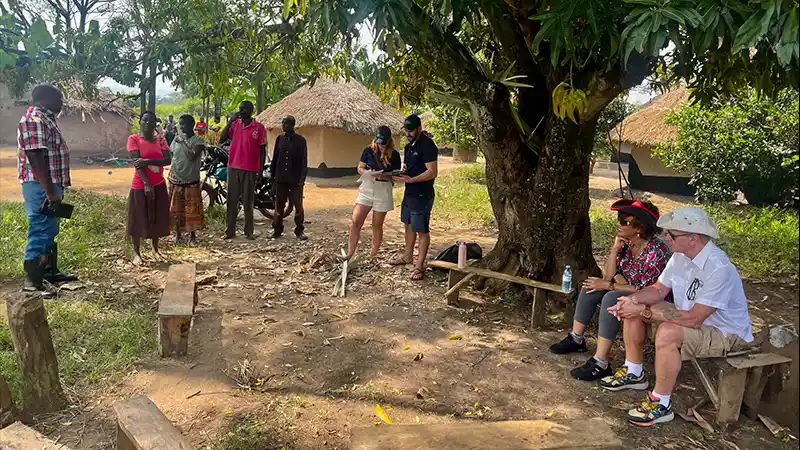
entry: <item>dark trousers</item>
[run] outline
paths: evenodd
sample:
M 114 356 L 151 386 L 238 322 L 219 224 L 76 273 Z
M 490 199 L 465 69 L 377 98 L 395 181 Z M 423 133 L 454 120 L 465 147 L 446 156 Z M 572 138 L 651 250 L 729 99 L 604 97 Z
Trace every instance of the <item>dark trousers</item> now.
M 287 199 L 291 198 L 294 206 L 295 216 L 294 215 L 295 229 L 295 234 L 300 236 L 304 231 L 303 185 L 298 186 L 286 183 L 278 183 L 276 187 L 276 207 L 273 219 L 273 229 L 279 233 L 283 233 L 284 229 L 282 213 L 286 206 Z
M 228 168 L 227 175 L 227 186 L 228 190 L 227 201 L 227 221 L 226 236 L 234 236 L 235 234 L 239 203 L 243 204 L 245 221 L 244 233 L 247 237 L 253 235 L 254 229 L 254 198 L 257 173 L 240 169 Z

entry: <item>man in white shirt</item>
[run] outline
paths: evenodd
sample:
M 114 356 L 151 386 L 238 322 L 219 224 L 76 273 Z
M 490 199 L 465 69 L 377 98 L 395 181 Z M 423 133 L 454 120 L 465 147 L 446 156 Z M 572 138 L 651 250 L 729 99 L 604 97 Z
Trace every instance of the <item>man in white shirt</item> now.
M 719 237 L 718 228 L 703 209 L 692 207 L 683 207 L 661 216 L 657 225 L 667 231 L 667 241 L 674 253 L 656 283 L 633 294 L 619 299 L 618 303 L 607 310 L 623 322 L 626 363 L 614 376 L 604 378 L 600 384 L 605 389 L 615 391 L 626 389 L 647 390 L 648 382 L 642 367 L 644 346 L 648 323 L 658 322 L 655 339 L 656 355 L 656 385 L 639 407 L 629 411 L 628 419 L 633 425 L 647 426 L 671 421 L 674 417 L 671 407 L 670 398 L 683 360 L 694 358 L 720 357 L 753 341 L 750 318 L 740 276 L 726 254 L 711 241 Z M 673 294 L 674 304 L 664 301 L 671 290 Z

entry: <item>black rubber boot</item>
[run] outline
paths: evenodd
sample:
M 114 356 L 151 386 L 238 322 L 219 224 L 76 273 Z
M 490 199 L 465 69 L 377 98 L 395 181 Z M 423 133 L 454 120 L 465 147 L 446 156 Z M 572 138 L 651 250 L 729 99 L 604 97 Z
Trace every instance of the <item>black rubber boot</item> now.
M 55 242 L 52 246 L 47 265 L 44 275 L 44 279 L 51 283 L 63 283 L 77 281 L 78 277 L 74 275 L 61 273 L 57 266 L 58 254 L 58 247 Z
M 53 298 L 57 296 L 57 291 L 49 288 L 44 285 L 44 274 L 49 263 L 50 254 L 41 254 L 36 260 L 24 260 L 24 271 L 26 276 L 25 283 L 23 290 L 26 292 L 39 292 L 45 298 Z

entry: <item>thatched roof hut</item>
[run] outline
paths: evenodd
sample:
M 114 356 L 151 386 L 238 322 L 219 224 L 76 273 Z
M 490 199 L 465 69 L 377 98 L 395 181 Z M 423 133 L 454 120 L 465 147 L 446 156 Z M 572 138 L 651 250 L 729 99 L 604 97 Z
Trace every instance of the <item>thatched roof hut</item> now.
M 106 153 L 124 149 L 130 132 L 130 127 L 133 110 L 112 94 L 100 90 L 90 96 L 83 90 L 74 85 L 61 88 L 64 98 L 64 106 L 58 119 L 58 123 L 72 152 L 102 152 Z M 0 120 L 3 124 L 0 133 L 0 145 L 16 145 L 16 136 L 17 124 L 29 105 L 30 91 L 21 98 L 13 96 L 5 85 L 0 84 Z
M 620 151 L 619 160 L 629 166 L 629 179 L 631 186 L 637 189 L 685 195 L 694 195 L 694 188 L 689 185 L 690 175 L 667 167 L 657 158 L 651 155 L 651 147 L 658 143 L 667 141 L 676 137 L 677 128 L 665 123 L 666 115 L 689 103 L 690 93 L 685 87 L 679 87 L 653 99 L 636 112 L 627 117 L 612 133 L 612 140 Z
M 313 87 L 304 86 L 259 114 L 256 119 L 267 127 L 270 146 L 274 146 L 275 139 L 281 132 L 281 119 L 289 114 L 295 117 L 297 131 L 307 138 L 309 155 L 308 160 L 309 172 L 312 176 L 333 177 L 354 174 L 362 149 L 371 142 L 378 126 L 385 125 L 399 133 L 404 119 L 401 113 L 383 102 L 374 94 L 352 78 L 349 82 L 324 78 L 316 81 Z M 399 139 L 395 136 L 395 147 L 401 145 Z
M 677 130 L 674 126 L 666 124 L 665 119 L 667 114 L 675 111 L 681 106 L 689 102 L 690 92 L 684 87 L 680 87 L 654 98 L 640 109 L 629 116 L 612 133 L 612 139 L 618 140 L 618 135 L 622 134 L 622 141 L 637 146 L 652 146 L 659 142 L 673 139 L 676 135 Z

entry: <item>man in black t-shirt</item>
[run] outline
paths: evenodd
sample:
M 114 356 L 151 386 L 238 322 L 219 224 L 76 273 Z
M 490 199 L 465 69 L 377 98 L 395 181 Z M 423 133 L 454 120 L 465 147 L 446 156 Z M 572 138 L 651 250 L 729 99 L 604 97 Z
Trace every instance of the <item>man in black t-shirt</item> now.
M 438 148 L 432 139 L 422 132 L 421 121 L 417 115 L 413 114 L 405 119 L 403 126 L 408 142 L 404 150 L 405 175 L 394 177 L 394 181 L 405 182 L 405 192 L 401 207 L 401 219 L 405 226 L 405 249 L 403 255 L 392 261 L 392 265 L 402 265 L 415 262 L 415 268 L 410 278 L 414 280 L 420 280 L 424 277 L 426 256 L 430 243 L 429 225 L 431 212 L 435 195 L 434 188 L 434 180 L 438 173 Z M 413 252 L 418 235 L 419 239 L 419 254 L 417 260 L 413 261 Z

